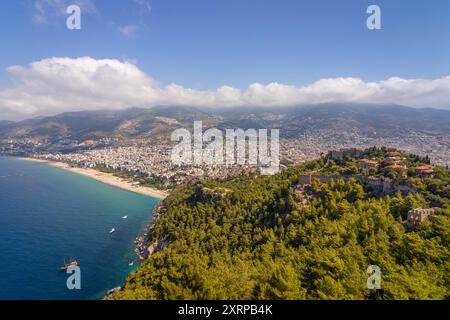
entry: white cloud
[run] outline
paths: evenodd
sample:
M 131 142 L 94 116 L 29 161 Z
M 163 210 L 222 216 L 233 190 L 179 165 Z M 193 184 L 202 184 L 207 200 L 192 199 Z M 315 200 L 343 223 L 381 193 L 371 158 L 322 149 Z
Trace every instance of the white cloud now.
M 136 25 L 126 25 L 128 26 L 119 27 L 118 29 L 121 34 L 127 37 L 133 37 L 136 33 L 138 30 L 138 26 Z
M 97 8 L 95 4 L 95 0 L 30 0 L 32 4 L 32 19 L 34 23 L 39 25 L 52 23 L 56 19 L 69 17 L 66 11 L 70 5 L 77 5 L 80 7 L 82 15 L 89 14 L 93 14 L 97 13 Z M 123 22 L 115 22 L 109 19 L 108 24 L 112 25 L 122 35 L 129 38 L 136 38 L 139 31 L 147 28 L 147 24 L 148 18 L 152 11 L 152 7 L 149 0 L 132 0 L 129 12 L 129 18 L 132 18 L 132 22 L 127 24 Z
M 152 10 L 152 7 L 149 0 L 133 0 L 133 2 L 137 4 L 141 9 L 141 13 L 145 14 L 149 14 Z
M 80 58 L 51 58 L 31 63 L 29 66 L 12 66 L 7 69 L 15 85 L 0 90 L 0 119 L 20 119 L 40 115 L 48 115 L 68 111 L 103 109 L 118 109 L 136 106 L 175 105 L 184 105 L 216 107 L 235 106 L 290 106 L 336 102 L 393 103 L 419 107 L 433 107 L 450 108 L 450 76 L 433 80 L 392 78 L 378 82 L 366 82 L 357 78 L 339 78 L 323 79 L 306 86 L 298 86 L 275 83 L 265 84 L 256 83 L 243 90 L 227 86 L 223 86 L 214 90 L 197 90 L 174 84 L 162 85 L 143 72 L 134 64 L 113 59 L 98 60 L 88 57 Z
M 137 11 L 133 10 L 134 12 L 133 16 L 137 13 L 138 18 L 134 17 L 134 22 L 130 24 L 118 27 L 118 31 L 124 36 L 130 38 L 136 38 L 138 33 L 142 29 L 147 29 L 147 23 L 148 17 L 152 10 L 152 7 L 149 0 L 133 0 L 133 2 Z

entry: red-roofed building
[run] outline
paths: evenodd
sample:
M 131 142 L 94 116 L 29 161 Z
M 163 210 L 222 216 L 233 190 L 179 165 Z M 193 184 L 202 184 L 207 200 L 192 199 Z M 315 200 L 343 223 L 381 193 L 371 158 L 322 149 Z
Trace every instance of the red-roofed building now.
M 377 168 L 379 166 L 379 162 L 376 160 L 363 159 L 359 161 L 359 168 L 368 172 L 369 170 L 373 168 Z
M 386 153 L 385 157 L 387 158 L 391 158 L 395 159 L 400 158 L 400 153 L 396 151 L 390 151 Z
M 422 166 L 416 167 L 415 170 L 416 175 L 417 175 L 423 178 L 429 178 L 433 176 L 434 171 L 432 166 L 428 165 L 424 165 Z

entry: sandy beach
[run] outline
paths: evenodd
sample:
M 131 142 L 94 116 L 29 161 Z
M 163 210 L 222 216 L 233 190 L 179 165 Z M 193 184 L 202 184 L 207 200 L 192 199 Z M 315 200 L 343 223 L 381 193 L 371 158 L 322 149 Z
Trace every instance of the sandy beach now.
M 61 162 L 49 161 L 40 159 L 32 158 L 23 158 L 17 158 L 17 159 L 36 162 L 42 163 L 46 163 L 52 166 L 66 170 L 74 173 L 83 175 L 109 185 L 129 191 L 144 195 L 150 196 L 155 198 L 164 199 L 169 195 L 166 192 L 152 188 L 141 186 L 132 185 L 132 183 L 121 178 L 114 176 L 113 174 L 101 172 L 93 169 L 72 167 L 68 164 Z

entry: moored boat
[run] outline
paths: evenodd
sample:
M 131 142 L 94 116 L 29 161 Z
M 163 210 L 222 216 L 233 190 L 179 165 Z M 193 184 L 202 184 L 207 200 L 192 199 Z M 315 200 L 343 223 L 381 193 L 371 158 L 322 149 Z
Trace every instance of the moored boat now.
M 60 271 L 62 271 L 62 272 L 67 270 L 71 268 L 79 266 L 78 262 L 75 260 L 71 260 L 71 261 L 68 265 L 64 260 L 64 264 L 61 268 L 60 266 Z

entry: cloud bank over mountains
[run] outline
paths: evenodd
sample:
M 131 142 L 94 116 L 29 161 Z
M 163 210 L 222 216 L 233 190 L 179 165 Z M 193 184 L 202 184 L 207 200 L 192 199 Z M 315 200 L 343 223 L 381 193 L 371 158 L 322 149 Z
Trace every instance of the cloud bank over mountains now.
M 274 82 L 267 84 L 254 83 L 244 90 L 227 86 L 223 86 L 213 90 L 199 90 L 188 88 L 175 84 L 164 85 L 158 82 L 142 71 L 134 64 L 113 59 L 96 60 L 90 57 L 73 58 L 55 57 L 34 62 L 27 66 L 12 66 L 7 69 L 13 83 L 10 87 L 0 88 L 0 119 L 22 119 L 35 116 L 50 115 L 68 111 L 107 109 L 119 109 L 133 107 L 148 107 L 158 105 L 178 105 L 206 107 L 253 106 L 295 106 L 335 102 L 344 103 L 391 103 L 417 107 L 427 107 L 450 108 L 450 76 L 432 80 L 391 78 L 377 82 L 366 82 L 355 77 L 322 79 L 306 86 L 288 85 Z

